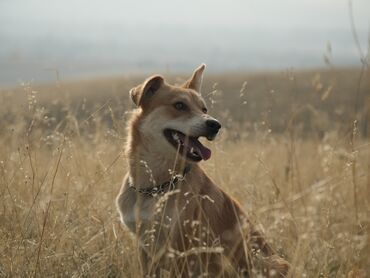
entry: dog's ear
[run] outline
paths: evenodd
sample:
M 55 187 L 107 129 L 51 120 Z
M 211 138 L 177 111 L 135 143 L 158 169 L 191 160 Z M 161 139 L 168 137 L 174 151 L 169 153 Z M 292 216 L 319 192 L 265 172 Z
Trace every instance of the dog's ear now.
M 203 73 L 206 66 L 203 62 L 195 71 L 194 71 L 191 77 L 188 81 L 187 80 L 183 86 L 183 87 L 193 89 L 198 92 L 200 93 L 201 89 L 202 82 L 203 78 Z
M 131 89 L 130 91 L 130 95 L 132 100 L 138 107 L 143 105 L 147 100 L 151 98 L 157 90 L 161 87 L 164 82 L 164 80 L 162 76 L 156 75 L 151 77 L 150 77 L 144 81 L 144 83 L 138 86 Z

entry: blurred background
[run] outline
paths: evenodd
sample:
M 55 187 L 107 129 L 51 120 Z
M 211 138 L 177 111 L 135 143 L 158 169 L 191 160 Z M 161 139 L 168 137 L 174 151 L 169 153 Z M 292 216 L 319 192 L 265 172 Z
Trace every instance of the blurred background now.
M 141 277 L 138 249 L 131 235 L 120 223 L 114 202 L 127 169 L 125 146 L 127 121 L 134 106 L 127 92 L 151 74 L 160 73 L 172 84 L 184 82 L 201 62 L 207 63 L 202 93 L 211 114 L 222 123 L 221 133 L 214 142 L 206 143 L 213 150 L 211 159 L 201 165 L 220 187 L 239 200 L 254 222 L 262 224 L 273 246 L 291 262 L 294 270 L 291 277 L 370 277 L 370 73 L 369 69 L 370 21 L 370 0 L 187 0 L 126 1 L 120 0 L 0 0 L 0 277 Z
M 359 66 L 360 60 L 358 48 L 354 42 L 350 21 L 350 2 L 346 0 L 284 0 L 278 1 L 258 0 L 211 0 L 189 1 L 170 0 L 150 1 L 139 0 L 135 1 L 59 0 L 0 0 L 0 87 L 16 85 L 23 81 L 38 83 L 53 82 L 56 78 L 53 70 L 58 70 L 61 79 L 65 80 L 136 73 L 159 72 L 183 73 L 188 72 L 201 62 L 207 63 L 211 72 L 280 70 L 290 68 L 317 68 L 325 66 L 325 54 L 335 66 Z M 368 48 L 370 17 L 370 0 L 353 0 L 352 4 L 354 21 L 360 44 L 364 52 Z

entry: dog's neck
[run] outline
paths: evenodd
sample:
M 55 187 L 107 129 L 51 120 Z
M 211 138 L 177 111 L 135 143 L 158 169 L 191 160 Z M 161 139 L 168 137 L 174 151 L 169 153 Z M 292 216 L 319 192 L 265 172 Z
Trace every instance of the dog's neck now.
M 159 154 L 150 153 L 146 150 L 142 150 L 140 149 L 130 155 L 129 160 L 129 171 L 130 181 L 135 187 L 140 188 L 146 188 L 156 186 L 162 184 L 171 180 L 174 176 L 179 175 L 183 175 L 185 168 L 189 166 L 182 161 L 177 162 L 179 163 L 174 163 L 174 161 L 164 157 Z

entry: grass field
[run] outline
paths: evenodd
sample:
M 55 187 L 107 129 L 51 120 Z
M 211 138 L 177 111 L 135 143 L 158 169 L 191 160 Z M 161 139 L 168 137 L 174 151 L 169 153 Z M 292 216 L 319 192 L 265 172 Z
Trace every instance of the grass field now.
M 261 225 L 273 246 L 293 264 L 292 277 L 370 277 L 370 75 L 366 70 L 360 80 L 360 71 L 353 69 L 332 69 L 328 70 L 294 71 L 248 74 L 241 73 L 206 76 L 203 94 L 209 103 L 210 113 L 220 119 L 224 127 L 220 137 L 210 145 L 214 154 L 210 161 L 201 164 L 217 184 L 239 200 L 252 219 Z M 120 78 L 70 82 L 59 82 L 46 86 L 23 84 L 16 89 L 0 89 L 0 277 L 137 277 L 140 273 L 136 241 L 120 223 L 114 202 L 127 167 L 122 147 L 125 141 L 125 122 L 132 107 L 128 95 L 128 89 L 142 81 L 142 77 L 125 76 Z M 182 82 L 182 78 L 170 76 L 171 82 Z

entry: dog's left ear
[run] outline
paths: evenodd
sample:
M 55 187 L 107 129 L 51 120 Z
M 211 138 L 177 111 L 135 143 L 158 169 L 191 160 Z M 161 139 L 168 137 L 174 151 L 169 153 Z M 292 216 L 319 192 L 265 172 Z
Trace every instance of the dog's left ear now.
M 183 87 L 193 89 L 198 92 L 200 93 L 201 89 L 202 82 L 203 78 L 203 73 L 206 66 L 203 62 L 195 71 L 194 71 L 191 77 L 188 81 L 187 80 L 183 86 Z
M 143 106 L 154 94 L 162 85 L 164 81 L 163 77 L 159 75 L 157 75 L 150 77 L 144 81 L 144 83 L 138 86 L 131 89 L 130 91 L 130 95 L 132 100 L 136 105 L 137 106 Z

